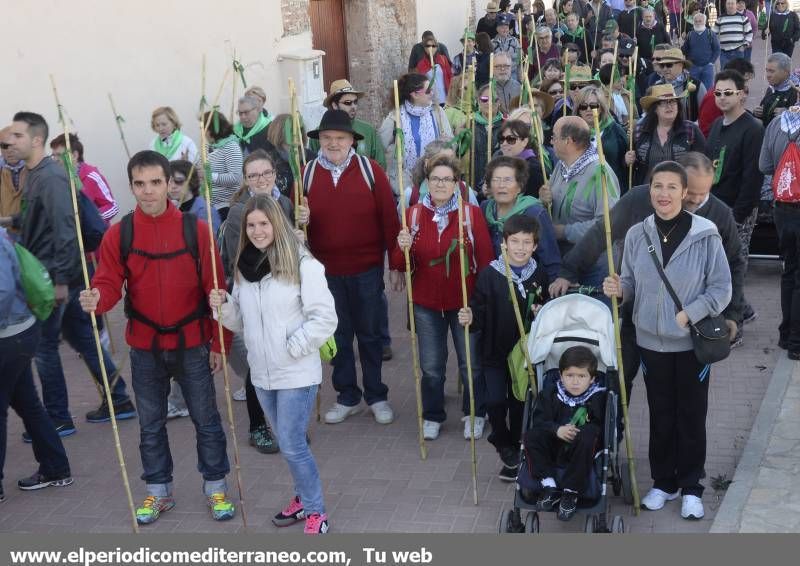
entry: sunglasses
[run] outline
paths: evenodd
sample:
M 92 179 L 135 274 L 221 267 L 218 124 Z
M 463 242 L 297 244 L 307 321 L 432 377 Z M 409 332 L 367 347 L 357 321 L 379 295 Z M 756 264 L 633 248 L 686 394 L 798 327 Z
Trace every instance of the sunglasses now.
M 437 45 L 435 44 L 429 44 L 425 45 L 425 48 L 437 48 Z
M 676 64 L 674 63 L 663 63 L 657 62 L 655 64 L 663 69 L 670 69 Z
M 516 143 L 521 139 L 515 136 L 504 136 L 500 135 L 502 136 L 498 136 L 498 141 L 500 144 L 507 143 L 510 145 Z
M 583 84 L 579 84 L 571 83 L 569 89 L 572 90 L 577 90 L 581 89 L 584 85 Z
M 338 104 L 346 106 L 349 106 L 358 105 L 358 100 L 349 100 L 347 101 L 340 101 Z
M 480 95 L 479 100 L 481 103 L 487 103 L 490 101 L 490 97 L 486 96 L 481 96 Z M 494 102 L 496 105 L 497 101 L 496 98 Z
M 585 111 L 590 109 L 594 110 L 595 109 L 599 109 L 600 105 L 597 103 L 584 103 L 579 105 L 578 106 L 578 110 L 581 111 Z
M 0 143 L 0 149 L 6 150 L 7 149 L 11 147 L 11 145 L 7 143 Z
M 729 97 L 733 96 L 733 95 L 738 93 L 742 91 L 741 90 L 737 90 L 727 89 L 723 91 L 719 91 L 715 90 L 714 92 L 714 96 L 718 98 L 723 97 L 721 96 Z

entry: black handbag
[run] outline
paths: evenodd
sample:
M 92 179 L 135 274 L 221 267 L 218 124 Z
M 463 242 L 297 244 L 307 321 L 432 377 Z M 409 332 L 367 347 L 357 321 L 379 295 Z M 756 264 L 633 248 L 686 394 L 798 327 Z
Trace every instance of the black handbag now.
M 690 334 L 692 339 L 694 352 L 699 362 L 703 364 L 711 364 L 722 360 L 728 357 L 730 353 L 730 341 L 728 328 L 724 316 L 720 315 L 706 317 L 694 324 L 690 324 Z M 651 239 L 644 228 L 643 233 L 648 246 L 648 251 L 658 272 L 679 312 L 684 309 L 681 302 L 669 281 L 662 267 Z

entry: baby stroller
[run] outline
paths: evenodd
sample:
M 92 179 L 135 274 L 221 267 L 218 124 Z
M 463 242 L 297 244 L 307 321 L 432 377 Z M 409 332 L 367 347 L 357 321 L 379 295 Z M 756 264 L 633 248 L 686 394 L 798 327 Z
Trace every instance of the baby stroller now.
M 598 372 L 597 381 L 607 389 L 604 429 L 604 444 L 595 456 L 589 489 L 578 499 L 578 513 L 586 515 L 585 533 L 624 533 L 623 517 L 616 515 L 609 522 L 609 502 L 607 496 L 607 485 L 610 481 L 614 495 L 624 494 L 627 503 L 631 496 L 628 473 L 619 464 L 618 440 L 622 438 L 622 428 L 618 418 L 619 409 L 618 376 L 617 372 L 613 322 L 610 310 L 600 301 L 584 295 L 572 294 L 555 299 L 544 306 L 534 321 L 528 339 L 527 347 L 532 362 L 535 366 L 539 390 L 554 386 L 559 377 L 558 363 L 562 354 L 567 348 L 580 345 L 590 348 L 598 360 Z M 539 511 L 536 501 L 541 488 L 540 482 L 532 477 L 526 457 L 526 452 L 521 446 L 521 451 L 513 507 L 501 515 L 499 533 L 539 533 Z M 536 399 L 531 384 L 527 391 L 523 420 L 523 435 L 532 428 L 533 409 Z M 522 510 L 528 511 L 523 524 Z

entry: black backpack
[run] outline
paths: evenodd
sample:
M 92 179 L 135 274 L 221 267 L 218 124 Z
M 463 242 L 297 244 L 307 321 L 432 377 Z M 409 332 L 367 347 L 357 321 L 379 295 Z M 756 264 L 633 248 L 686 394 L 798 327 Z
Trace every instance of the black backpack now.
M 107 229 L 107 226 L 95 204 L 81 191 L 77 191 L 77 198 L 82 235 L 83 246 L 85 252 L 91 252 L 95 251 L 99 248 L 104 235 Z
M 133 211 L 124 216 L 120 223 L 120 256 L 124 269 L 126 292 L 124 306 L 125 313 L 130 325 L 135 321 L 143 324 L 155 330 L 156 334 L 153 339 L 151 350 L 155 353 L 159 352 L 158 343 L 158 336 L 166 334 L 177 334 L 179 339 L 179 364 L 182 368 L 182 353 L 185 349 L 185 339 L 183 328 L 192 322 L 208 317 L 210 313 L 210 308 L 205 298 L 201 300 L 196 309 L 170 326 L 161 326 L 134 309 L 127 292 L 127 281 L 130 275 L 127 263 L 128 257 L 132 254 L 138 255 L 154 261 L 162 261 L 169 260 L 187 253 L 191 255 L 195 263 L 199 286 L 202 288 L 202 271 L 199 252 L 197 229 L 197 217 L 192 213 L 182 212 L 183 235 L 185 247 L 169 253 L 155 254 L 138 249 L 133 247 L 134 233 Z

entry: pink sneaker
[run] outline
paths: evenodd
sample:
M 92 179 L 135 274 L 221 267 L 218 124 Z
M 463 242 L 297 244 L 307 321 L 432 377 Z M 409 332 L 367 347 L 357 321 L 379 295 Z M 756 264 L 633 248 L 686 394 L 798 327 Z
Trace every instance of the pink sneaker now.
M 304 534 L 310 534 L 314 535 L 319 534 L 324 534 L 328 532 L 329 528 L 326 514 L 313 513 L 306 518 L 304 530 Z
M 281 527 L 289 526 L 305 518 L 304 509 L 299 497 L 295 496 L 285 508 L 279 513 L 273 517 L 272 521 L 276 526 Z

